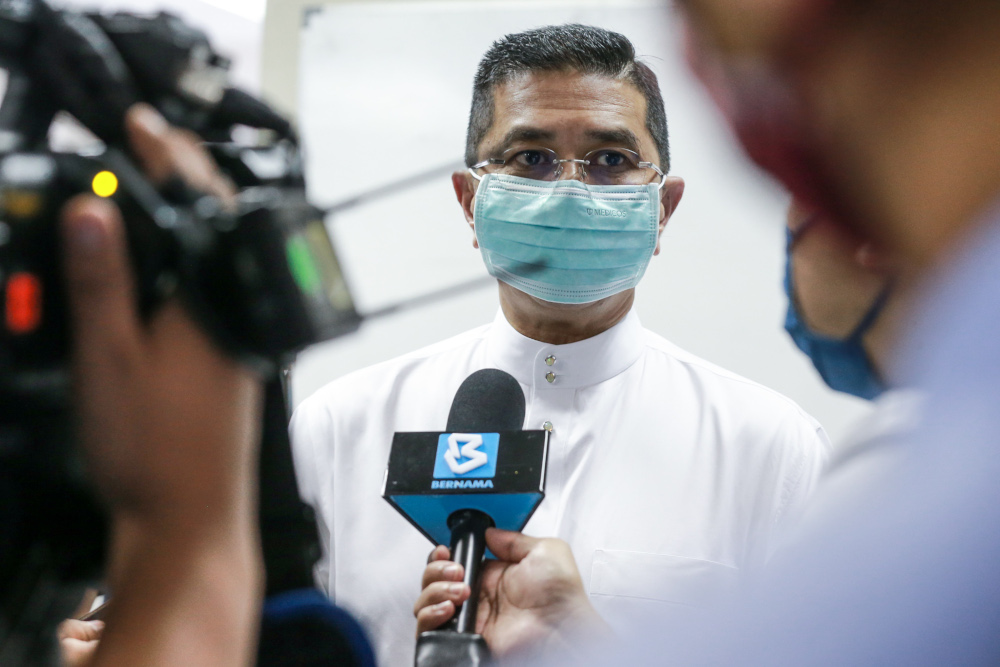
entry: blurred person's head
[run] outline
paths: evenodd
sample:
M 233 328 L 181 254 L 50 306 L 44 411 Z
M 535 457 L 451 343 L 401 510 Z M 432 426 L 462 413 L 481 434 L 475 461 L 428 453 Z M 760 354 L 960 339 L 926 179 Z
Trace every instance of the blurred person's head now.
M 500 280 L 501 302 L 508 316 L 542 320 L 600 319 L 612 324 L 631 307 L 635 286 L 653 255 L 659 252 L 659 236 L 683 194 L 683 180 L 666 174 L 670 164 L 665 109 L 654 72 L 637 60 L 633 45 L 622 35 L 599 28 L 577 25 L 543 27 L 499 39 L 483 57 L 476 76 L 467 137 L 466 161 L 470 169 L 453 175 L 456 194 L 490 272 Z
M 823 379 L 832 389 L 873 400 L 887 388 L 886 371 L 889 354 L 889 332 L 894 322 L 899 296 L 893 289 L 894 269 L 885 254 L 871 242 L 859 238 L 817 211 L 793 201 L 788 210 L 785 287 L 788 303 L 785 327 L 795 343 L 810 359 Z
M 1000 189 L 1000 85 L 1000 4 L 993 0 L 853 0 L 678 0 L 690 16 L 690 54 L 696 70 L 706 82 L 751 157 L 786 183 L 801 200 L 897 252 L 904 264 L 919 267 L 933 262 L 949 249 L 969 222 L 985 211 Z

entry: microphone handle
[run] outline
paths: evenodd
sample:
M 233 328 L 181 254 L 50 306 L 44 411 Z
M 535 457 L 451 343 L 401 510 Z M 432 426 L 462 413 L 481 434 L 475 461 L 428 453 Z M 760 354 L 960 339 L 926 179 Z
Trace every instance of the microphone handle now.
M 448 525 L 451 530 L 451 550 L 452 560 L 462 565 L 464 569 L 464 583 L 470 586 L 471 594 L 467 601 L 458 608 L 454 617 L 445 627 L 460 633 L 476 634 L 476 620 L 480 590 L 482 565 L 486 548 L 485 539 L 486 529 L 495 525 L 493 519 L 483 512 L 472 509 L 454 511 L 448 518 Z

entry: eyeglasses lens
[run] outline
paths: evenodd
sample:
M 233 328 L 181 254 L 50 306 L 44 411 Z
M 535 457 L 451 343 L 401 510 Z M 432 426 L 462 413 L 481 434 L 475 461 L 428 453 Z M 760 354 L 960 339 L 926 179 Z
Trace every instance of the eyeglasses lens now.
M 586 183 L 597 185 L 641 184 L 649 181 L 653 170 L 638 166 L 639 156 L 633 152 L 626 149 L 601 149 L 590 152 L 583 158 L 584 164 L 576 163 L 577 171 Z M 551 181 L 557 179 L 567 167 L 565 161 L 561 161 L 554 151 L 544 148 L 529 148 L 509 151 L 503 155 L 503 164 L 498 166 L 497 172 L 535 180 Z

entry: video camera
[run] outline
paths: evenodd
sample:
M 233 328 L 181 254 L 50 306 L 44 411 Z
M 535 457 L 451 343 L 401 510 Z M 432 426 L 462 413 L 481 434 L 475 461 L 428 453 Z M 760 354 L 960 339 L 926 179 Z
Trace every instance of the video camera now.
M 54 9 L 43 0 L 0 0 L 0 66 L 8 71 L 7 91 L 0 107 L 0 465 L 0 663 L 15 662 L 41 649 L 20 646 L 18 655 L 3 652 L 9 637 L 32 635 L 51 619 L 62 618 L 74 593 L 66 585 L 87 580 L 100 572 L 105 538 L 103 514 L 86 481 L 72 442 L 72 403 L 68 370 L 70 335 L 61 270 L 58 216 L 66 201 L 88 191 L 116 202 L 125 220 L 140 312 L 149 317 L 167 297 L 177 296 L 218 345 L 240 359 L 262 369 L 276 370 L 304 346 L 357 329 L 359 320 L 323 222 L 323 214 L 306 201 L 301 155 L 292 126 L 263 102 L 227 84 L 229 62 L 213 50 L 205 35 L 172 15 L 96 14 Z M 235 207 L 185 186 L 178 178 L 156 188 L 131 161 L 123 121 L 131 104 L 142 101 L 156 107 L 171 123 L 196 133 L 238 190 Z M 48 136 L 58 113 L 68 113 L 101 140 L 103 148 L 87 154 L 52 151 Z

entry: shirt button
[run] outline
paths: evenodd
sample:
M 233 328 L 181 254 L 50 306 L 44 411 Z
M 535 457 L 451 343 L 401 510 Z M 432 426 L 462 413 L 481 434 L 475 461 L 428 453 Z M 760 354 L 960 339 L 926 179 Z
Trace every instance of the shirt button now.
M 551 366 L 555 363 L 556 359 L 554 356 L 550 355 L 543 360 L 545 361 L 546 365 Z
M 545 379 L 550 383 L 553 383 L 557 377 L 554 373 L 550 371 L 545 375 Z
M 542 429 L 546 431 L 551 433 L 554 429 L 553 423 L 549 421 L 545 421 L 542 425 Z

